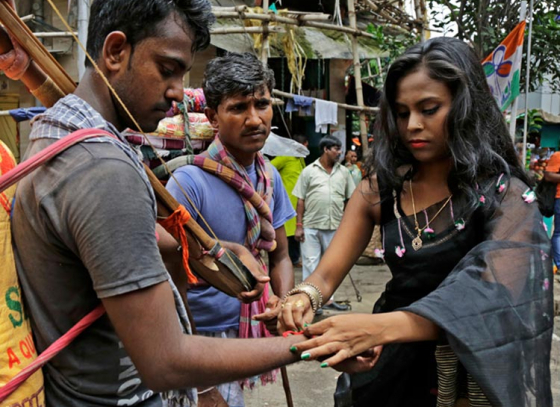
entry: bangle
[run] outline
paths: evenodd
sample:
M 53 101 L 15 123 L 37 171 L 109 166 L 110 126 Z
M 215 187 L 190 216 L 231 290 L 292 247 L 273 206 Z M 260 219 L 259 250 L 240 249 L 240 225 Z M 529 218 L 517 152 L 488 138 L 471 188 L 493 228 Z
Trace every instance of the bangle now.
M 302 226 L 303 228 L 303 223 L 296 223 L 296 226 Z
M 322 307 L 323 301 L 323 296 L 321 292 L 317 286 L 311 283 L 307 282 L 302 282 L 296 286 L 285 295 L 283 301 L 284 301 L 290 296 L 296 294 L 303 294 L 307 295 L 311 303 L 312 312 L 316 313 L 318 309 Z

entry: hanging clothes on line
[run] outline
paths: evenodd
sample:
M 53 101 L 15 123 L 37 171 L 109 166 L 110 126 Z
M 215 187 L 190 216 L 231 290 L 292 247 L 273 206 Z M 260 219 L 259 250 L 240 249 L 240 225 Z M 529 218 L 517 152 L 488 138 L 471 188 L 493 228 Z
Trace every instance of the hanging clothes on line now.
M 323 100 L 319 99 L 315 99 L 315 116 L 316 132 L 321 133 L 328 133 L 328 125 L 338 125 L 337 112 L 338 114 L 338 107 L 337 103 Z
M 288 99 L 285 111 L 289 113 L 297 111 L 301 114 L 307 115 L 307 116 L 311 115 L 312 104 L 315 99 L 310 97 L 302 96 L 298 95 L 294 95 L 292 99 Z

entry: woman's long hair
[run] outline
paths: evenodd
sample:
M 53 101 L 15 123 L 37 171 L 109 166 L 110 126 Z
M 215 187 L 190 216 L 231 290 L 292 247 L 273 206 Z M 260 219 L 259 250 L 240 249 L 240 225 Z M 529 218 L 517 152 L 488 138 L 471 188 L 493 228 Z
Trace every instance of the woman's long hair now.
M 381 99 L 373 151 L 366 161 L 366 168 L 369 174 L 377 173 L 387 188 L 401 190 L 403 179 L 396 170 L 403 165 L 414 165 L 416 161 L 401 139 L 396 120 L 397 113 L 395 103 L 398 81 L 404 77 L 424 68 L 431 79 L 445 83 L 452 94 L 452 105 L 446 120 L 449 149 L 453 164 L 448 180 L 449 189 L 455 195 L 462 198 L 469 208 L 477 206 L 479 194 L 477 190 L 478 184 L 501 173 L 511 174 L 529 184 L 529 180 L 519 162 L 503 116 L 490 92 L 482 66 L 474 51 L 464 42 L 453 38 L 439 37 L 411 47 L 390 66 Z

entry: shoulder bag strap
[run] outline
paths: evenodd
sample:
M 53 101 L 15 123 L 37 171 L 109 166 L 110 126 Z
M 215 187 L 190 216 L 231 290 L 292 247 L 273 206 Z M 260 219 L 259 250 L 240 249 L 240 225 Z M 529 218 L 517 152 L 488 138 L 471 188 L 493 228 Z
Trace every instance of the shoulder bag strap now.
M 87 139 L 98 137 L 109 137 L 116 138 L 114 135 L 106 131 L 97 129 L 81 129 L 57 141 L 6 173 L 0 177 L 0 192 L 3 191 L 57 155 L 69 148 Z
M 85 140 L 96 137 L 109 137 L 116 138 L 113 134 L 99 129 L 81 129 L 57 141 L 0 177 L 0 191 L 4 190 L 20 180 L 27 175 L 45 163 L 70 147 L 75 145 Z M 82 332 L 106 312 L 102 304 L 101 304 L 83 318 L 66 333 L 53 343 L 43 352 L 28 366 L 11 379 L 10 381 L 0 388 L 0 403 L 4 400 L 32 375 L 67 346 Z

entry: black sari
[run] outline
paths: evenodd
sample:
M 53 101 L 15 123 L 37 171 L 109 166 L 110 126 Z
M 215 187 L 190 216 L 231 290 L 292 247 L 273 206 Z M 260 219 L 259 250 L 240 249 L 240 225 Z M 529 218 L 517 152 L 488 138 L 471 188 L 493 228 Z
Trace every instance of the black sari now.
M 439 343 L 449 344 L 464 368 L 474 379 L 493 406 L 551 406 L 550 373 L 550 355 L 553 319 L 552 270 L 549 241 L 536 202 L 528 203 L 521 197 L 529 188 L 515 177 L 500 188 L 500 180 L 489 181 L 480 189 L 481 207 L 468 216 L 463 217 L 458 208 L 447 207 L 429 226 L 435 231 L 432 238 L 423 237 L 423 247 L 415 252 L 411 241 L 416 235 L 413 216 L 407 217 L 400 211 L 399 192 L 394 197 L 382 195 L 382 219 L 385 259 L 394 276 L 374 308 L 374 313 L 401 310 L 415 313 L 432 321 L 442 328 L 442 337 Z M 436 406 L 437 378 L 435 356 L 436 342 L 415 343 L 386 345 L 376 366 L 372 371 L 352 376 L 354 406 L 381 406 L 386 407 L 409 406 Z M 416 214 L 421 227 L 442 207 L 442 202 Z M 482 205 L 494 205 L 488 209 Z

